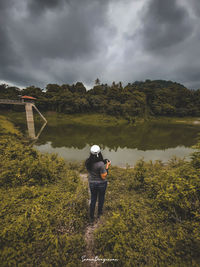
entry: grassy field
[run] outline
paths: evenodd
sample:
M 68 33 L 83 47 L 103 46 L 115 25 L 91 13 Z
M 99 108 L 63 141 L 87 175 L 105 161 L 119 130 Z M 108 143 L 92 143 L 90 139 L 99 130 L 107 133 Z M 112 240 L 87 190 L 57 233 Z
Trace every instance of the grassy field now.
M 21 135 L 19 129 L 18 131 L 11 122 L 7 120 L 5 116 L 0 115 L 0 133 L 3 134 L 14 134 L 18 136 Z
M 43 113 L 42 113 L 45 117 L 50 125 L 56 125 L 65 123 L 66 124 L 71 124 L 88 125 L 105 127 L 108 126 L 126 125 L 128 120 L 124 120 L 126 119 L 120 117 L 116 118 L 116 117 L 103 114 L 72 114 L 74 115 L 51 112 L 45 112 Z M 26 119 L 25 115 L 25 111 L 23 112 L 11 112 L 13 111 L 5 112 L 5 111 L 1 113 L 13 122 L 13 123 L 17 121 L 23 123 Z M 34 117 L 36 122 L 43 122 L 38 114 L 34 111 Z
M 66 124 L 73 124 L 86 125 L 106 127 L 109 126 L 117 126 L 131 124 L 128 120 L 124 118 L 119 116 L 117 117 L 109 115 L 96 113 L 94 114 L 66 114 L 49 111 L 50 112 L 41 112 L 45 117 L 50 125 L 56 125 L 65 123 Z M 152 122 L 156 121 L 165 123 L 184 124 L 200 124 L 200 118 L 196 117 L 167 117 L 163 116 L 161 117 L 149 117 L 145 119 L 143 118 L 129 118 L 135 121 L 133 124 L 140 124 L 147 121 Z M 9 118 L 13 122 L 17 121 L 23 123 L 26 119 L 25 112 L 5 111 L 1 111 L 1 114 Z M 34 112 L 34 117 L 36 122 L 44 123 L 41 118 L 35 110 Z

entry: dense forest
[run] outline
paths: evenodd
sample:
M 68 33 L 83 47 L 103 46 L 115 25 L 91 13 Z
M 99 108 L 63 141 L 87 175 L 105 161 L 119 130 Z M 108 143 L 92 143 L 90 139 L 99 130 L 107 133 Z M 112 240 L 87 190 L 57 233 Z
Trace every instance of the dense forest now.
M 0 266 L 84 266 L 81 260 L 85 254 L 87 258 L 85 235 L 88 223 L 88 193 L 87 186 L 78 174 L 86 172 L 83 163 L 77 164 L 67 163 L 62 159 L 53 154 L 42 154 L 29 145 L 22 135 L 4 116 L 0 116 L 0 212 L 0 224 L 1 228 L 0 237 Z M 197 144 L 197 150 L 191 156 L 191 162 L 175 159 L 171 159 L 166 165 L 159 161 L 154 163 L 150 162 L 138 161 L 134 168 L 121 169 L 117 167 L 110 167 L 108 179 L 109 183 L 106 195 L 105 212 L 94 233 L 94 246 L 91 248 L 100 259 L 117 259 L 117 262 L 104 263 L 103 266 L 199 266 L 200 262 L 199 252 L 200 248 L 200 230 L 199 226 L 200 218 L 200 192 L 199 188 L 200 178 L 199 174 L 200 168 L 200 144 Z
M 102 84 L 100 83 L 99 79 L 96 79 L 94 87 L 88 91 L 80 81 L 73 85 L 65 84 L 61 85 L 55 84 L 48 84 L 45 89 L 33 86 L 21 89 L 3 84 L 0 85 L 0 98 L 19 99 L 19 95 L 29 95 L 37 98 L 37 106 L 44 111 L 54 111 L 71 114 L 78 113 L 103 113 L 118 116 L 122 116 L 126 118 L 132 117 L 163 116 L 200 116 L 200 89 L 196 90 L 191 90 L 178 83 L 170 81 L 158 80 L 153 81 L 149 80 L 143 81 L 137 81 L 133 83 L 129 83 L 123 87 L 121 82 L 117 83 L 113 82 L 112 85 Z M 12 107 L 8 107 L 17 110 L 21 107 Z M 5 105 L 1 105 L 1 108 L 9 108 Z

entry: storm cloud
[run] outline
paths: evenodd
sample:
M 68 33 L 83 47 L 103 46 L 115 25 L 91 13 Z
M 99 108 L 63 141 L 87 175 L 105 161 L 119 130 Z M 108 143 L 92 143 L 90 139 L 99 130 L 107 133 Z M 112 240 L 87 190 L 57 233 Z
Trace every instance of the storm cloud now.
M 177 45 L 183 42 L 188 38 L 189 38 L 193 31 L 193 22 L 189 15 L 189 14 L 185 7 L 181 6 L 178 2 L 174 0 L 163 1 L 155 0 L 150 2 L 146 13 L 143 17 L 144 21 L 142 28 L 141 34 L 143 38 L 143 43 L 146 48 L 156 53 L 161 52 L 164 48 L 170 49 L 171 46 Z
M 136 80 L 155 79 L 164 79 L 177 81 L 190 88 L 200 88 L 200 64 L 198 60 L 200 53 L 199 43 L 200 35 L 200 21 L 199 17 L 200 5 L 197 0 L 193 0 L 189 3 L 185 0 L 171 0 L 167 1 L 153 0 L 116 0 L 85 0 L 81 1 L 75 0 L 24 0 L 18 1 L 10 0 L 6 1 L 0 0 L 0 81 L 21 86 L 35 85 L 42 87 L 49 83 L 74 83 L 80 80 L 90 88 L 97 77 L 104 83 L 112 83 L 112 81 L 121 81 L 125 84 Z

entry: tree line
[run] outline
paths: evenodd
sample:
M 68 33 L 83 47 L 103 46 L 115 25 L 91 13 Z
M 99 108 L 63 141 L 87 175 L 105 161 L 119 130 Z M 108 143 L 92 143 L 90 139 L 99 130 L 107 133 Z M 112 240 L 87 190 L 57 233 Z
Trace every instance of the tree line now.
M 20 89 L 16 87 L 3 84 L 0 85 L 0 98 L 18 99 L 20 95 L 29 95 L 37 98 L 37 106 L 44 111 L 55 111 L 69 114 L 80 113 L 102 113 L 119 116 L 127 117 L 132 116 L 130 117 L 163 116 L 200 116 L 200 89 L 196 90 L 189 89 L 178 83 L 170 81 L 160 80 L 156 80 L 136 81 L 123 86 L 121 82 L 118 83 L 114 82 L 110 85 L 101 83 L 99 79 L 97 78 L 92 89 L 86 90 L 84 84 L 80 82 L 71 85 L 67 84 L 60 85 L 56 84 L 49 84 L 43 89 L 33 86 L 26 87 L 25 89 Z M 16 107 L 9 107 L 12 108 L 16 109 Z

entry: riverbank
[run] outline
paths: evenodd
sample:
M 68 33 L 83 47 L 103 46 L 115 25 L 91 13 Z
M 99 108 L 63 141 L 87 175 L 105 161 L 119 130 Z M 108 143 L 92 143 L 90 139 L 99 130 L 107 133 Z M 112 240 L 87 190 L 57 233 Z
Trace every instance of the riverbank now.
M 47 120 L 49 125 L 51 126 L 63 124 L 69 124 L 80 125 L 105 127 L 110 126 L 114 126 L 127 125 L 127 120 L 121 117 L 117 117 L 104 114 L 97 114 L 99 113 L 93 114 L 67 114 L 54 112 L 48 111 L 50 112 L 42 112 L 42 113 L 45 117 Z M 26 119 L 25 115 L 25 111 L 23 112 L 4 111 L 1 113 L 14 123 L 19 122 L 19 123 L 23 123 Z M 35 122 L 37 123 L 41 122 L 41 118 L 39 117 L 37 113 L 35 113 L 34 116 Z
M 14 134 L 18 136 L 22 135 L 21 134 L 19 130 L 15 127 L 14 126 L 12 122 L 11 124 L 11 122 L 7 120 L 5 116 L 0 115 L 0 133 L 3 134 Z
M 180 124 L 195 125 L 195 124 L 198 125 L 200 124 L 200 117 L 169 117 L 161 116 L 163 117 L 158 116 L 160 117 L 152 117 L 148 120 L 151 121 L 153 121 L 167 123 L 176 124 Z
M 155 117 L 149 116 L 145 118 L 139 117 L 132 117 L 130 116 L 127 118 L 122 117 L 96 113 L 74 114 L 67 114 L 50 111 L 47 112 L 41 112 L 45 117 L 50 125 L 57 125 L 65 123 L 66 124 L 73 124 L 91 126 L 98 126 L 102 127 L 117 126 L 135 125 L 142 124 L 148 122 L 159 122 L 175 124 L 186 124 L 190 125 L 196 124 L 200 124 L 200 117 L 175 117 L 159 116 Z M 5 111 L 1 111 L 1 114 L 9 118 L 13 123 L 18 122 L 22 123 L 26 119 L 25 112 Z M 35 121 L 37 123 L 41 122 L 41 119 L 36 112 L 34 115 Z

